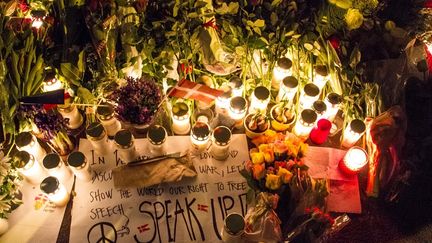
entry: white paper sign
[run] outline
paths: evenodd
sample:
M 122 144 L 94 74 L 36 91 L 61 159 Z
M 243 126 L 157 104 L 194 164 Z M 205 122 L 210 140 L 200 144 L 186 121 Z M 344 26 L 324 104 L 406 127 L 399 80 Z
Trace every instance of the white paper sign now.
M 70 240 L 72 242 L 188 242 L 192 241 L 201 242 L 219 242 L 224 219 L 228 214 L 236 212 L 245 215 L 247 210 L 246 201 L 246 193 L 248 189 L 246 181 L 239 173 L 248 159 L 248 150 L 246 136 L 242 135 L 233 135 L 230 147 L 230 155 L 226 161 L 218 161 L 211 158 L 210 154 L 206 152 L 196 156 L 193 161 L 198 174 L 196 178 L 189 178 L 180 182 L 144 188 L 131 188 L 119 190 L 114 187 L 111 169 L 125 164 L 117 157 L 117 153 L 114 148 L 112 154 L 100 156 L 93 151 L 90 143 L 86 140 L 80 140 L 80 149 L 86 156 L 94 171 L 92 182 L 77 181 L 75 190 L 77 194 L 74 200 Z M 176 136 L 167 138 L 167 153 L 186 151 L 190 146 L 190 138 L 186 136 Z M 149 145 L 147 139 L 136 139 L 135 144 L 140 155 L 152 157 L 149 153 Z

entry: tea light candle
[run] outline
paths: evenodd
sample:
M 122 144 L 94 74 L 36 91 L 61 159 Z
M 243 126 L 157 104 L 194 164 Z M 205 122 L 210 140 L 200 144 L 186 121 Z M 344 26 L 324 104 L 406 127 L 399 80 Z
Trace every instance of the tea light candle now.
M 308 136 L 313 128 L 317 118 L 317 114 L 313 110 L 309 109 L 306 109 L 302 111 L 300 116 L 298 120 L 297 120 L 293 130 L 293 133 L 298 136 L 304 138 Z
M 326 66 L 321 65 L 317 65 L 315 68 L 315 75 L 313 81 L 313 83 L 320 89 L 318 90 L 322 90 L 328 81 L 329 75 L 328 71 Z
M 48 73 L 43 84 L 43 86 L 42 88 L 44 92 L 47 92 L 57 90 L 64 88 L 63 83 L 55 77 L 55 73 L 53 72 L 49 72 L 51 73 Z
M 232 91 L 230 90 L 231 91 L 224 92 L 221 96 L 217 97 L 215 104 L 215 110 L 217 114 L 227 115 L 230 102 Z
M 327 107 L 325 103 L 326 102 L 320 101 L 322 100 L 318 100 L 313 103 L 312 108 L 316 113 L 317 115 L 317 121 L 318 121 L 325 116 Z
M 287 76 L 289 77 L 285 77 L 282 81 L 277 98 L 277 102 L 279 102 L 283 100 L 288 100 L 291 104 L 298 90 L 298 81 L 295 77 L 291 76 Z
M 237 76 L 232 76 L 234 77 L 230 78 L 228 86 L 229 85 L 231 89 L 231 95 L 234 97 L 238 96 L 242 96 L 243 95 L 244 87 L 242 80 Z
M 73 173 L 74 173 L 77 178 L 83 181 L 91 181 L 92 177 L 92 171 L 90 167 L 90 163 L 88 163 L 86 158 L 84 154 L 83 153 L 78 151 L 74 151 L 68 156 L 67 160 L 70 167 Z
M 72 129 L 76 129 L 80 127 L 83 123 L 84 120 L 76 105 L 68 104 L 64 104 L 66 105 L 59 105 L 58 108 L 59 113 L 61 114 L 63 118 L 68 119 L 69 119 L 68 128 Z
M 30 154 L 35 157 L 36 161 L 37 160 L 41 162 L 46 154 L 46 152 L 39 143 L 35 136 L 33 135 L 29 132 L 21 132 L 16 136 L 15 143 L 17 147 L 18 150 L 22 151 L 26 151 Z
M 109 137 L 114 137 L 116 133 L 120 130 L 121 130 L 121 125 L 120 121 L 116 119 L 114 111 L 114 107 L 111 104 L 107 103 L 102 103 L 101 105 L 97 107 L 96 112 L 97 117 L 100 121 L 106 132 Z
M 367 153 L 363 148 L 355 146 L 349 149 L 342 160 L 339 163 L 339 167 L 344 173 L 349 174 L 355 174 L 359 172 L 367 163 L 368 161 L 367 157 Z
M 33 184 L 39 184 L 43 179 L 46 175 L 46 173 L 42 167 L 40 165 L 34 158 L 32 154 L 31 154 L 26 151 L 20 151 L 15 154 L 14 159 L 17 165 L 18 171 L 22 173 L 23 175 L 27 180 L 28 181 Z
M 270 100 L 270 92 L 266 87 L 262 86 L 257 86 L 259 87 L 256 87 L 251 98 L 251 104 L 249 108 L 249 113 L 256 113 L 260 112 L 265 113 L 267 107 Z
M 208 146 L 208 143 L 210 139 L 210 133 L 211 133 L 209 125 L 206 123 L 200 122 L 196 122 L 192 129 L 191 134 L 191 139 L 192 145 L 195 150 L 195 152 L 202 152 L 206 150 Z
M 150 143 L 150 152 L 153 154 L 158 155 L 162 155 L 165 153 L 165 149 L 164 149 L 167 136 L 168 136 L 166 131 L 164 127 L 162 126 L 156 125 L 152 125 L 148 130 L 147 134 L 147 138 Z
M 219 126 L 214 129 L 212 137 L 211 154 L 216 160 L 225 160 L 228 158 L 229 154 L 229 145 L 231 138 L 232 134 L 230 129 L 227 127 L 223 126 Z
M 339 94 L 335 93 L 329 93 L 326 97 L 324 102 L 325 102 L 327 109 L 324 118 L 329 119 L 327 120 L 333 121 L 335 118 L 339 110 L 341 102 L 342 102 L 342 98 Z
M 72 172 L 64 163 L 61 159 L 59 155 L 54 153 L 49 153 L 51 154 L 47 154 L 43 160 L 43 165 L 46 170 L 47 170 L 48 174 L 57 178 L 64 182 L 69 180 L 72 174 Z
M 366 128 L 365 123 L 361 120 L 357 119 L 353 119 L 347 126 L 343 134 L 342 146 L 345 147 L 350 147 L 354 145 L 360 138 L 364 133 Z
M 69 194 L 63 184 L 59 182 L 59 180 L 55 177 L 51 176 L 46 178 L 45 178 L 40 185 L 40 189 L 46 194 L 50 201 L 54 203 L 55 205 L 60 207 L 65 206 L 68 202 L 70 198 Z
M 116 145 L 119 157 L 125 162 L 128 163 L 136 159 L 138 156 L 134 142 L 134 138 L 132 134 L 129 130 L 122 129 L 116 133 L 115 138 L 114 136 L 114 141 Z
M 182 102 L 178 102 L 173 106 L 172 111 L 172 120 L 173 124 L 172 125 L 172 129 L 175 134 L 182 135 L 189 133 L 190 129 L 190 115 L 189 108 L 186 103 Z M 183 109 L 175 109 L 175 105 L 176 106 L 180 108 L 185 108 Z
M 229 113 L 230 117 L 235 121 L 235 126 L 238 130 L 239 129 L 243 126 L 243 120 L 246 115 L 247 111 L 247 101 L 245 98 L 238 96 L 239 97 L 235 97 L 231 98 L 230 102 Z
M 89 141 L 92 145 L 94 150 L 100 155 L 104 155 L 108 153 L 111 149 L 110 144 L 108 141 L 108 137 L 106 132 L 104 128 L 101 123 L 96 122 L 92 122 L 87 128 L 86 131 L 86 135 Z
M 279 58 L 273 70 L 272 82 L 272 86 L 275 90 L 279 90 L 280 84 L 285 77 L 293 75 L 291 69 L 292 65 L 292 61 L 289 59 L 285 57 L 281 58 Z
M 314 84 L 313 83 L 309 83 L 307 84 L 306 84 L 302 91 L 302 93 L 300 97 L 300 106 L 302 109 L 306 109 L 311 108 L 312 104 L 318 99 L 320 91 L 318 87 Z
M 225 218 L 223 228 L 221 232 L 221 237 L 223 242 L 228 243 L 240 243 L 245 241 L 241 238 L 244 232 L 245 222 L 243 216 L 237 213 L 231 213 Z

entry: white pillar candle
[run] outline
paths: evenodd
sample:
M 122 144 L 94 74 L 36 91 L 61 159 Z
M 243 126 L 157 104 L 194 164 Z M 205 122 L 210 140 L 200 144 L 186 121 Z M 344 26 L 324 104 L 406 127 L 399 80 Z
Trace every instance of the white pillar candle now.
M 238 130 L 239 129 L 243 126 L 243 120 L 246 115 L 247 111 L 247 101 L 245 98 L 238 96 L 239 97 L 234 97 L 230 99 L 229 115 L 235 122 L 235 126 Z
M 69 119 L 68 128 L 72 129 L 76 129 L 80 127 L 83 123 L 84 120 L 76 105 L 68 104 L 66 105 L 59 105 L 58 108 L 59 113 L 61 114 L 63 118 L 68 119 Z
M 172 130 L 175 134 L 182 135 L 188 134 L 190 130 L 190 113 L 189 108 L 186 103 L 182 102 L 178 102 L 172 106 Z
M 98 154 L 104 156 L 102 155 L 108 154 L 111 150 L 111 146 L 108 140 L 108 137 L 106 132 L 102 124 L 97 122 L 92 122 L 86 129 L 86 136 L 93 148 Z
M 341 102 L 342 102 L 342 98 L 339 94 L 335 93 L 328 93 L 326 97 L 324 103 L 325 101 L 326 107 L 327 109 L 324 117 L 322 118 L 325 118 L 333 122 L 339 110 Z
M 45 178 L 40 185 L 40 189 L 46 194 L 50 201 L 54 203 L 57 206 L 61 207 L 65 206 L 68 202 L 70 198 L 70 196 L 63 184 L 59 182 L 59 180 L 55 177 L 50 176 L 50 177 Z
M 36 137 L 29 132 L 21 132 L 16 136 L 15 143 L 19 151 L 26 151 L 30 154 L 34 156 L 34 157 L 37 161 L 41 161 L 44 157 L 46 154 L 46 152 L 39 143 Z
M 291 66 L 292 68 L 292 62 L 289 58 L 284 57 L 279 59 L 278 60 L 273 70 L 272 81 L 272 88 L 276 90 L 279 90 L 280 85 L 282 81 L 284 78 L 292 75 Z
M 216 98 L 215 106 L 215 110 L 217 114 L 227 115 L 230 102 L 231 94 L 233 93 L 230 91 L 226 91 L 228 92 L 225 92 L 220 96 Z
M 315 120 L 319 121 L 322 118 L 324 118 L 326 113 L 327 107 L 325 103 L 326 102 L 320 101 L 322 100 L 318 100 L 313 103 L 312 108 L 315 112 L 317 115 L 317 119 Z
M 55 77 L 55 73 L 48 75 L 43 84 L 43 88 L 42 88 L 44 92 L 47 92 L 57 90 L 64 88 L 63 83 Z
M 35 160 L 34 156 L 29 153 L 26 151 L 18 151 L 14 157 L 14 159 L 16 162 L 18 170 L 27 180 L 29 182 L 33 184 L 38 184 L 43 180 L 46 175 L 46 173 L 40 164 Z
M 135 160 L 138 156 L 134 142 L 134 138 L 131 132 L 128 130 L 123 129 L 117 132 L 114 138 L 115 146 L 116 144 L 118 154 L 121 159 L 125 162 L 128 163 Z
M 270 92 L 266 87 L 262 86 L 257 86 L 259 87 L 256 87 L 252 95 L 251 96 L 251 103 L 249 109 L 249 113 L 259 113 L 257 112 L 265 113 L 269 102 L 270 100 Z
M 90 181 L 92 178 L 92 171 L 88 162 L 85 156 L 82 152 L 76 151 L 71 153 L 68 157 L 68 163 L 71 169 L 77 178 L 83 181 Z
M 293 102 L 293 100 L 298 90 L 298 81 L 295 77 L 291 76 L 287 76 L 289 77 L 286 77 L 282 80 L 280 89 L 279 90 L 277 98 L 277 102 L 279 102 L 285 100 L 292 104 Z
M 114 137 L 116 133 L 120 130 L 121 130 L 121 124 L 119 120 L 115 117 L 114 108 L 111 104 L 107 103 L 102 103 L 100 107 L 99 105 L 96 110 L 96 114 L 101 123 L 105 129 L 109 137 Z
M 307 83 L 309 84 L 306 84 L 301 93 L 300 100 L 300 108 L 303 109 L 307 109 L 311 108 L 312 105 L 319 97 L 320 90 L 319 89 L 316 85 L 312 83 Z
M 358 119 L 354 119 L 349 123 L 345 129 L 344 134 L 343 132 L 342 146 L 347 148 L 353 146 L 360 138 L 364 133 L 366 128 L 365 124 L 362 120 Z
M 367 152 L 363 149 L 360 147 L 355 146 L 349 149 L 342 160 L 339 164 L 340 169 L 346 173 L 349 174 L 355 174 L 359 172 L 367 163 L 368 161 L 367 156 Z
M 191 139 L 192 147 L 193 147 L 195 151 L 193 152 L 197 152 L 199 153 L 204 151 L 207 149 L 210 138 L 211 131 L 209 125 L 206 123 L 200 122 L 196 122 L 193 127 L 191 131 Z
M 317 118 L 316 112 L 310 109 L 306 109 L 301 112 L 299 119 L 297 120 L 293 130 L 293 133 L 299 137 L 303 138 L 307 138 L 313 128 Z
M 232 97 L 241 96 L 243 95 L 244 87 L 242 80 L 237 76 L 233 76 L 229 81 L 229 85 L 231 89 L 231 93 Z
M 212 143 L 210 152 L 213 157 L 217 160 L 224 160 L 228 158 L 229 154 L 229 145 L 231 138 L 232 134 L 230 129 L 227 127 L 223 126 L 219 126 L 214 129 L 212 137 Z
M 155 125 L 150 127 L 149 128 L 147 134 L 147 138 L 150 144 L 150 150 L 151 154 L 156 155 L 161 155 L 165 154 L 165 143 L 168 136 L 164 126 Z
M 245 240 L 241 238 L 244 233 L 245 222 L 243 216 L 237 213 L 231 213 L 225 218 L 223 228 L 221 232 L 221 234 L 222 242 L 227 243 L 241 243 Z
M 72 174 L 72 172 L 68 166 L 66 166 L 59 155 L 54 153 L 51 153 L 46 155 L 43 161 L 43 165 L 46 170 L 50 176 L 53 176 L 59 179 L 60 181 L 65 182 L 69 180 Z
M 323 89 L 328 81 L 329 77 L 329 74 L 326 66 L 320 65 L 319 65 L 315 67 L 315 75 L 313 79 L 313 83 L 321 90 Z

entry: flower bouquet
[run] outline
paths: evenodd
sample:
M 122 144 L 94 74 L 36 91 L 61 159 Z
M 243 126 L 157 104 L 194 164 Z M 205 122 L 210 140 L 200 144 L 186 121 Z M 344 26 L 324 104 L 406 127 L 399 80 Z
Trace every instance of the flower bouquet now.
M 118 119 L 124 122 L 136 125 L 144 126 L 148 125 L 152 122 L 155 115 L 162 100 L 162 97 L 160 89 L 154 81 L 143 77 L 139 79 L 128 77 L 126 85 L 123 86 L 113 92 L 110 98 L 114 100 L 117 104 L 115 109 Z
M 241 174 L 247 179 L 250 190 L 249 195 L 261 195 L 256 200 L 255 209 L 250 210 L 246 218 L 252 218 L 257 217 L 257 212 L 260 212 L 259 208 L 262 203 L 262 192 L 272 195 L 278 195 L 278 200 L 273 200 L 272 206 L 275 214 L 280 221 L 280 225 L 275 225 L 280 228 L 282 239 L 277 240 L 289 240 L 298 239 L 305 237 L 305 233 L 309 234 L 311 229 L 316 237 L 320 237 L 328 226 L 331 226 L 330 216 L 323 214 L 323 217 L 316 215 L 311 215 L 307 208 L 317 208 L 323 210 L 325 203 L 325 199 L 328 194 L 326 180 L 314 180 L 307 174 L 308 168 L 304 163 L 304 156 L 308 146 L 298 137 L 290 133 L 285 134 L 268 131 L 263 135 L 258 136 L 252 139 L 252 143 L 257 147 L 250 149 L 250 160 Z M 250 229 L 255 229 L 245 233 L 256 235 L 257 229 L 261 231 L 266 230 L 251 223 Z M 255 236 L 254 240 L 262 241 L 265 238 L 260 238 Z M 270 221 L 276 222 L 273 216 Z

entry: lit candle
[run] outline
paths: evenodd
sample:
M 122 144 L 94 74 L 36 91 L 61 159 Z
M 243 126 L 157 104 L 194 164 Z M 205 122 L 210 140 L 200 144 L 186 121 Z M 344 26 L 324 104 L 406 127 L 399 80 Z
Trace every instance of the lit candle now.
M 310 133 L 313 128 L 317 118 L 317 114 L 313 110 L 309 109 L 306 109 L 302 111 L 300 116 L 295 125 L 293 131 L 293 133 L 299 137 L 306 138 Z
M 359 172 L 367 163 L 368 162 L 367 158 L 367 154 L 365 150 L 363 148 L 355 146 L 349 149 L 342 160 L 339 163 L 339 167 L 344 173 L 349 174 L 355 174 Z
M 231 89 L 232 95 L 234 97 L 238 96 L 242 96 L 243 94 L 244 86 L 242 80 L 237 76 L 233 76 L 229 81 L 229 85 Z
M 208 143 L 210 139 L 210 133 L 211 133 L 209 125 L 206 123 L 200 122 L 196 122 L 192 129 L 191 134 L 191 139 L 192 145 L 196 152 L 200 153 L 206 150 L 208 146 Z
M 230 99 L 231 97 L 232 91 L 230 90 L 231 91 L 224 92 L 221 96 L 217 97 L 215 104 L 215 110 L 217 114 L 227 115 L 229 106 Z
M 69 167 L 67 167 L 61 159 L 59 155 L 54 153 L 49 153 L 51 154 L 47 154 L 43 160 L 43 165 L 46 170 L 47 170 L 48 174 L 57 178 L 64 182 L 68 181 L 72 174 L 72 172 Z
M 96 112 L 96 114 L 106 131 L 108 136 L 112 138 L 120 129 L 121 131 L 121 125 L 120 121 L 116 119 L 114 111 L 114 107 L 111 104 L 107 103 L 102 103 L 101 105 L 97 107 Z
M 326 84 L 328 82 L 329 74 L 326 66 L 321 65 L 317 65 L 315 68 L 315 75 L 313 81 L 313 82 L 319 89 L 321 91 Z
M 293 75 L 291 69 L 292 65 L 292 61 L 289 59 L 285 57 L 281 58 L 279 58 L 273 70 L 272 82 L 272 86 L 275 90 L 279 90 L 280 84 L 285 77 Z
M 76 105 L 68 104 L 64 104 L 66 105 L 59 105 L 58 108 L 59 113 L 61 114 L 63 118 L 68 119 L 69 119 L 68 126 L 67 124 L 68 128 L 69 128 L 73 130 L 78 128 L 82 125 L 84 120 Z
M 238 96 L 239 97 L 235 97 L 231 98 L 230 102 L 229 113 L 230 117 L 235 121 L 235 127 L 238 129 L 242 128 L 243 124 L 243 120 L 246 115 L 247 109 L 247 102 L 245 98 Z
M 15 143 L 17 145 L 17 149 L 21 151 L 26 151 L 30 154 L 34 156 L 38 161 L 42 161 L 44 157 L 46 154 L 46 152 L 39 143 L 35 136 L 33 135 L 29 132 L 21 132 L 16 136 Z
M 20 151 L 15 154 L 14 159 L 18 169 L 29 182 L 33 184 L 39 184 L 43 179 L 46 175 L 46 173 L 39 163 L 34 159 L 33 155 L 29 153 L 26 151 Z
M 134 138 L 132 134 L 129 130 L 122 129 L 115 134 L 114 140 L 117 150 L 119 156 L 124 162 L 128 163 L 136 159 L 138 156 L 134 142 Z
M 45 178 L 40 185 L 40 189 L 47 195 L 48 199 L 52 202 L 57 206 L 61 207 L 66 205 L 68 202 L 70 198 L 69 194 L 63 184 L 59 182 L 59 180 L 55 177 L 51 176 L 46 178 Z
M 279 102 L 283 100 L 286 100 L 290 102 L 291 104 L 297 92 L 298 88 L 298 81 L 295 77 L 291 76 L 287 76 L 289 77 L 286 77 L 282 80 L 281 87 L 279 90 L 279 92 L 277 98 L 277 102 Z
M 94 150 L 100 155 L 104 155 L 108 153 L 111 151 L 111 147 L 109 142 L 108 141 L 108 137 L 106 132 L 104 128 L 101 123 L 96 122 L 92 122 L 87 128 L 86 131 L 86 135 Z
M 314 84 L 313 83 L 309 83 L 307 84 L 306 84 L 302 91 L 302 93 L 300 97 L 300 105 L 301 109 L 306 109 L 311 108 L 312 104 L 318 99 L 320 91 L 318 87 Z
M 317 115 L 317 121 L 318 121 L 325 116 L 327 107 L 325 103 L 326 102 L 320 101 L 322 100 L 318 100 L 313 103 L 312 108 L 316 113 Z
M 52 71 L 47 74 L 47 75 L 44 82 L 43 87 L 44 92 L 47 92 L 57 90 L 64 88 L 62 82 L 55 77 L 55 73 Z
M 265 113 L 267 107 L 270 100 L 270 92 L 266 87 L 262 86 L 257 86 L 259 87 L 256 87 L 251 98 L 251 104 L 249 108 L 249 113 L 259 113 L 257 112 Z
M 183 102 L 178 102 L 172 106 L 172 122 L 173 122 L 172 126 L 172 130 L 175 134 L 182 135 L 189 133 L 190 129 L 190 115 L 189 108 L 187 104 Z
M 222 242 L 229 243 L 237 243 L 244 242 L 244 239 L 242 239 L 242 234 L 243 236 L 245 226 L 245 222 L 243 216 L 237 213 L 231 213 L 225 218 L 223 228 L 221 232 L 221 234 Z
M 332 127 L 332 123 L 329 120 L 325 119 L 322 119 L 318 120 L 317 124 L 312 130 L 310 134 L 310 138 L 312 142 L 318 145 L 322 144 L 326 141 Z
M 42 21 L 45 19 L 46 15 L 46 11 L 44 10 L 33 10 L 31 11 L 32 23 L 32 27 L 38 29 L 42 26 L 44 22 Z
M 68 157 L 67 160 L 70 167 L 72 171 L 78 179 L 85 181 L 90 181 L 92 177 L 92 171 L 90 167 L 90 163 L 88 163 L 85 156 L 82 152 L 77 151 L 73 151 Z
M 152 125 L 148 130 L 147 134 L 147 138 L 150 143 L 150 152 L 155 155 L 161 155 L 165 154 L 165 142 L 168 135 L 164 127 L 162 126 L 156 125 Z
M 364 133 L 366 128 L 365 123 L 361 120 L 357 119 L 353 119 L 347 126 L 343 134 L 342 146 L 347 148 L 353 146 L 360 138 Z
M 330 93 L 326 96 L 325 101 L 327 109 L 327 110 L 324 117 L 325 118 L 331 121 L 333 121 L 335 118 L 339 110 L 341 102 L 342 102 L 342 98 L 339 94 L 335 93 Z
M 229 154 L 229 145 L 231 138 L 232 134 L 230 129 L 227 127 L 223 126 L 219 126 L 214 129 L 212 139 L 211 151 L 210 152 L 213 157 L 217 160 L 225 160 L 228 158 Z

